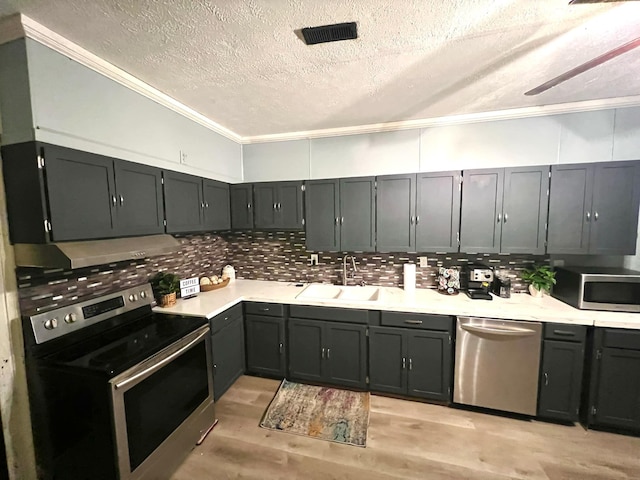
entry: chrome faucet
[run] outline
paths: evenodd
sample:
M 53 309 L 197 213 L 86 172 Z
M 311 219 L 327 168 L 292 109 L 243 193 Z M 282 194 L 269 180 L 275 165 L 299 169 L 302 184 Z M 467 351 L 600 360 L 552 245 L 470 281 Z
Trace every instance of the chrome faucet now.
M 352 266 L 353 270 L 352 276 L 357 270 L 355 261 L 355 257 L 353 256 L 349 256 L 345 255 L 343 258 L 343 285 L 345 286 L 348 284 L 347 279 L 347 266 L 348 258 L 350 257 L 351 259 Z

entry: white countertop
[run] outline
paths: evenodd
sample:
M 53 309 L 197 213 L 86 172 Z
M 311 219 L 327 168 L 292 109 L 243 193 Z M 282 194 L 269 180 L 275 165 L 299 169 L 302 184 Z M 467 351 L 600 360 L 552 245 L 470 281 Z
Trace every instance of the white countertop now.
M 512 294 L 511 298 L 505 299 L 494 296 L 493 301 L 481 300 L 472 300 L 463 293 L 453 296 L 442 295 L 433 289 L 417 289 L 411 293 L 396 287 L 380 287 L 381 291 L 380 300 L 373 302 L 341 302 L 326 300 L 296 299 L 297 295 L 303 291 L 304 287 L 298 287 L 295 283 L 253 280 L 234 280 L 226 287 L 208 292 L 201 292 L 196 297 L 184 300 L 180 298 L 175 306 L 167 308 L 154 307 L 155 312 L 211 318 L 242 301 L 254 301 L 287 304 L 308 305 L 374 310 L 395 311 L 524 320 L 605 327 L 640 329 L 640 314 L 579 310 L 549 296 L 535 298 L 527 294 Z

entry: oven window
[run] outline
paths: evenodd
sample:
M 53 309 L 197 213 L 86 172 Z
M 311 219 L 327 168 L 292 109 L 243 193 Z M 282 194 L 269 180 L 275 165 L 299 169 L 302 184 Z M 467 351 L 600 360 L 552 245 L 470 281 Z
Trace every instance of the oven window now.
M 206 344 L 204 340 L 123 394 L 131 471 L 135 470 L 192 412 L 207 399 L 209 393 L 206 352 Z
M 640 283 L 618 282 L 585 282 L 584 300 L 588 302 L 610 304 L 633 305 L 640 305 Z

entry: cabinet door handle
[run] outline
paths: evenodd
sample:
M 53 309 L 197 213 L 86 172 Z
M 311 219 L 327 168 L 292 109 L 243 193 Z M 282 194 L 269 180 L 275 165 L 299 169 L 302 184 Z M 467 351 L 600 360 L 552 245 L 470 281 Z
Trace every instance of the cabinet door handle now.
M 322 348 L 321 351 L 321 358 L 324 359 L 325 357 L 325 348 Z
M 326 354 L 326 358 L 329 359 L 330 359 L 330 348 L 327 348 Z
M 571 337 L 575 336 L 575 333 L 571 331 L 563 330 L 553 330 L 553 332 L 555 335 L 564 336 L 571 336 Z
M 416 215 L 416 225 L 418 225 L 420 220 L 419 214 L 417 217 Z
M 204 209 L 205 207 L 205 203 L 203 202 L 201 202 L 201 209 Z
M 591 217 L 591 213 L 590 212 L 586 212 L 586 221 L 589 222 Z
M 500 212 L 497 216 L 497 223 L 500 223 L 501 221 L 502 214 L 501 216 Z
M 281 203 L 280 202 L 276 205 L 278 205 L 278 210 L 281 210 Z
M 335 224 L 338 225 L 339 223 L 339 219 L 340 221 L 339 217 L 336 217 L 335 220 Z
M 340 223 L 343 224 L 344 222 L 344 217 L 341 217 Z
M 412 370 L 412 360 L 410 357 L 409 362 L 409 370 Z
M 259 309 L 260 311 L 265 312 L 269 312 L 270 310 L 270 308 L 268 307 L 263 307 Z
M 508 214 L 506 213 L 504 213 L 503 219 L 503 223 L 507 223 L 508 219 Z
M 273 210 L 276 210 L 277 208 L 277 204 L 275 203 L 273 203 Z
M 208 202 L 205 202 L 205 208 L 209 208 L 209 206 Z
M 117 205 L 117 199 L 115 195 L 112 195 L 112 205 L 115 206 Z
M 415 218 L 416 217 L 412 216 L 410 218 L 410 223 L 412 226 L 415 222 Z
M 121 195 L 119 195 L 119 200 L 120 206 L 122 206 L 124 202 L 124 197 Z
M 282 354 L 283 352 L 283 343 L 279 343 L 279 353 Z
M 599 215 L 597 211 L 595 211 L 594 214 L 594 221 L 597 221 L 599 216 Z
M 251 204 L 249 204 L 251 203 L 247 204 L 247 209 L 250 210 L 251 208 Z
M 420 325 L 424 322 L 421 320 L 405 320 L 405 323 L 408 324 Z
M 548 379 L 548 375 L 545 371 L 544 376 L 544 385 L 547 386 L 548 386 L 549 382 L 548 383 L 549 377 Z

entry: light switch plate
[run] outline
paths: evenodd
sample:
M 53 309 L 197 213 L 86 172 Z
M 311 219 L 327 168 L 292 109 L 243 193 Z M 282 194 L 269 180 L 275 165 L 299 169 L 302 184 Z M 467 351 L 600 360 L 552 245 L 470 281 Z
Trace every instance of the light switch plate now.
M 419 257 L 419 266 L 422 267 L 428 267 L 428 258 L 423 256 L 424 257 Z

